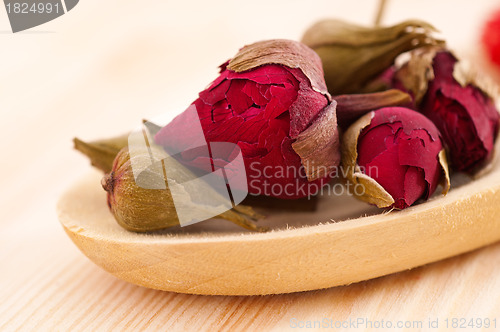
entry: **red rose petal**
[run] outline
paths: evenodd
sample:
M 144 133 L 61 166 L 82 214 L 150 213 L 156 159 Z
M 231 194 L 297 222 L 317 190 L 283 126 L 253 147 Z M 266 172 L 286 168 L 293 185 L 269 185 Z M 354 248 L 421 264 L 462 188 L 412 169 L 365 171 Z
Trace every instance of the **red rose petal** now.
M 253 103 L 252 99 L 242 91 L 243 87 L 244 87 L 246 82 L 243 80 L 237 79 L 233 79 L 235 80 L 231 80 L 230 86 L 226 94 L 226 97 L 230 108 L 239 114 L 243 112 L 249 108 Z
M 369 163 L 365 167 L 366 174 L 373 178 L 376 181 L 394 198 L 404 198 L 404 185 L 403 185 L 407 167 L 399 164 L 398 145 L 393 145 L 386 148 L 388 149 L 377 156 Z
M 395 133 L 392 127 L 388 124 L 384 124 L 368 129 L 362 131 L 358 139 L 358 165 L 366 165 L 372 161 L 375 157 L 387 149 L 385 142 L 387 137 L 393 137 Z
M 244 93 L 252 99 L 253 103 L 260 106 L 264 106 L 266 105 L 268 101 L 262 93 L 260 88 L 262 85 L 255 83 L 257 82 L 250 81 L 246 81 L 242 91 Z
M 428 183 L 424 179 L 425 176 L 423 170 L 416 167 L 408 167 L 407 171 L 405 175 L 404 186 L 404 201 L 406 205 L 404 208 L 410 206 L 420 198 L 423 197 L 428 188 Z

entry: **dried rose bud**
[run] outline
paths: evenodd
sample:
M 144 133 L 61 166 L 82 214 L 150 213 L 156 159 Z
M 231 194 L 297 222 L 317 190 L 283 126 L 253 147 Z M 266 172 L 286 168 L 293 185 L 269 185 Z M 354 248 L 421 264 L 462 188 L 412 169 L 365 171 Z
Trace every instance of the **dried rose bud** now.
M 470 68 L 465 68 L 466 63 L 462 61 L 457 61 L 456 57 L 448 51 L 433 47 L 412 51 L 409 61 L 402 66 L 395 74 L 394 86 L 410 92 L 414 98 L 417 109 L 431 120 L 441 132 L 444 142 L 449 150 L 451 168 L 460 171 L 473 172 L 486 163 L 492 156 L 494 143 L 497 137 L 500 117 L 492 99 L 487 91 L 491 90 L 491 85 L 472 74 Z
M 302 41 L 318 53 L 323 63 L 326 81 L 329 91 L 333 94 L 340 94 L 357 93 L 365 90 L 366 85 L 392 65 L 396 57 L 402 53 L 426 45 L 444 44 L 444 42 L 433 37 L 432 32 L 437 31 L 430 24 L 415 20 L 406 21 L 390 27 L 364 27 L 337 20 L 330 19 L 318 22 L 305 32 Z
M 155 136 L 155 141 L 169 152 L 173 149 L 180 152 L 176 158 L 186 165 L 208 171 L 211 164 L 218 164 L 217 157 L 211 156 L 209 164 L 204 156 L 196 155 L 191 147 L 197 136 L 195 123 L 199 118 L 206 142 L 230 142 L 238 145 L 244 158 L 249 193 L 291 199 L 303 197 L 316 193 L 329 179 L 330 170 L 339 164 L 340 154 L 335 108 L 336 102 L 331 100 L 324 81 L 321 60 L 314 51 L 300 43 L 287 40 L 268 40 L 245 46 L 228 62 L 222 65 L 220 76 L 205 90 L 199 93 L 199 98 L 184 112 L 178 116 Z
M 192 173 L 172 158 L 168 158 L 162 149 L 151 145 L 148 149 L 135 149 L 132 158 L 127 147 L 122 149 L 115 158 L 111 172 L 102 179 L 102 186 L 107 192 L 107 201 L 110 209 L 119 225 L 130 231 L 145 232 L 163 229 L 179 225 L 178 210 L 184 208 L 178 204 L 188 203 L 194 219 L 204 215 L 216 206 L 205 205 L 196 203 L 196 208 L 192 208 L 192 202 L 202 201 L 197 197 L 186 195 L 174 203 L 165 175 L 179 183 L 185 182 L 183 186 L 191 186 L 189 180 L 196 178 Z M 266 231 L 266 228 L 257 226 L 245 217 L 255 220 L 263 217 L 247 206 L 240 205 L 214 217 L 225 219 L 247 229 L 255 231 Z M 132 162 L 136 168 L 144 169 L 137 178 L 133 175 Z M 218 193 L 214 191 L 210 194 L 213 199 L 217 198 Z M 162 162 L 152 164 L 152 157 Z M 187 192 L 196 194 L 197 190 L 187 190 Z M 207 195 L 206 189 L 199 195 Z M 221 201 L 223 204 L 225 198 L 221 197 Z
M 434 192 L 440 180 L 444 186 L 443 194 L 449 190 L 449 180 L 445 154 L 442 145 L 439 132 L 435 125 L 423 115 L 410 109 L 401 107 L 387 107 L 366 114 L 353 124 L 344 134 L 342 146 L 342 160 L 344 169 L 350 182 L 355 185 L 361 185 L 363 189 L 354 191 L 358 198 L 382 208 L 392 207 L 399 209 L 407 208 L 421 198 L 428 199 Z
M 141 232 L 156 230 L 173 226 L 179 224 L 174 204 L 169 189 L 146 189 L 138 186 L 132 170 L 130 155 L 127 148 L 123 148 L 117 155 L 114 161 L 111 172 L 102 179 L 103 188 L 107 191 L 107 199 L 108 205 L 116 220 L 120 225 L 128 230 Z M 164 183 L 163 176 L 156 168 L 152 169 L 142 173 L 142 181 L 147 181 L 153 184 L 157 182 Z M 150 158 L 147 150 L 142 153 L 137 153 L 135 158 L 139 159 L 144 163 L 150 163 Z

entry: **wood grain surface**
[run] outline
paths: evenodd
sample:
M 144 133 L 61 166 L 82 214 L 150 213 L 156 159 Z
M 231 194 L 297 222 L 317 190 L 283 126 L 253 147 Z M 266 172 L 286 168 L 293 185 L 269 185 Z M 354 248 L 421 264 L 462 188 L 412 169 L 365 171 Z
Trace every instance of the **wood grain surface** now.
M 304 212 L 270 209 L 257 211 L 267 217 L 258 224 L 271 228 L 271 232 L 263 233 L 248 232 L 225 220 L 209 220 L 186 227 L 175 227 L 153 233 L 141 234 L 128 231 L 119 226 L 109 210 L 100 182 L 103 174 L 97 173 L 84 177 L 64 194 L 58 204 L 58 216 L 67 234 L 83 253 L 95 263 L 122 280 L 155 289 L 199 295 L 258 295 L 279 294 L 321 289 L 349 284 L 402 271 L 470 251 L 500 241 L 500 207 L 497 203 L 500 199 L 500 163 L 495 159 L 491 164 L 490 171 L 474 181 L 465 176 L 454 176 L 454 189 L 445 196 L 438 193 L 427 202 L 404 210 L 383 213 L 371 207 L 372 216 L 366 216 L 368 205 L 348 195 L 324 195 L 319 197 L 317 211 Z M 339 217 L 339 212 L 354 211 L 348 218 Z M 457 183 L 460 179 L 467 181 L 461 185 Z
M 0 38 L 2 49 L 0 56 L 0 150 L 2 154 L 0 165 L 0 227 L 0 330 L 80 331 L 85 330 L 294 330 L 310 321 L 347 322 L 354 320 L 377 322 L 405 323 L 409 326 L 398 330 L 429 330 L 429 322 L 438 319 L 439 329 L 444 329 L 447 318 L 450 331 L 453 318 L 497 319 L 497 330 L 500 323 L 500 243 L 417 269 L 347 286 L 287 295 L 236 297 L 185 295 L 147 289 L 124 282 L 112 276 L 88 260 L 69 239 L 57 220 L 56 203 L 65 190 L 90 169 L 85 158 L 72 151 L 71 138 L 94 139 L 126 132 L 145 118 L 167 111 L 173 116 L 183 110 L 216 75 L 216 67 L 244 44 L 267 38 L 300 38 L 301 32 L 315 20 L 327 16 L 335 16 L 361 23 L 372 22 L 375 10 L 375 1 L 310 1 L 306 7 L 302 1 L 256 1 L 242 9 L 240 2 L 230 1 L 181 2 L 163 1 L 138 2 L 84 0 L 65 16 L 24 33 L 12 34 L 4 11 L 0 10 Z M 391 1 L 384 23 L 394 23 L 406 18 L 415 17 L 429 20 L 441 30 L 453 47 L 463 54 L 475 53 L 480 23 L 498 2 L 491 0 L 478 2 L 445 0 L 437 1 L 426 0 L 417 2 Z M 345 329 L 366 330 L 371 326 L 362 324 Z

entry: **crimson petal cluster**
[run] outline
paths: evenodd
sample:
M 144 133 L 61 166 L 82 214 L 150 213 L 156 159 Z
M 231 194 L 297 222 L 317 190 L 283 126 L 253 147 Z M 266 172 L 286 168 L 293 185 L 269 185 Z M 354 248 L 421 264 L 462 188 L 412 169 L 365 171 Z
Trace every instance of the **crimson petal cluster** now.
M 366 191 L 358 197 L 381 208 L 392 208 L 403 209 L 409 207 L 419 199 L 427 199 L 436 189 L 442 178 L 446 178 L 445 191 L 449 187 L 446 163 L 444 159 L 444 152 L 439 132 L 435 125 L 427 118 L 421 114 L 410 109 L 401 107 L 387 107 L 369 113 L 362 117 L 348 129 L 344 136 L 343 145 L 343 164 L 348 172 L 348 179 L 355 184 L 361 184 Z
M 453 168 L 459 171 L 472 172 L 482 166 L 490 159 L 498 132 L 500 116 L 491 98 L 477 87 L 471 84 L 463 86 L 454 78 L 454 67 L 457 63 L 457 59 L 449 52 L 438 52 L 434 58 L 433 65 L 434 79 L 429 82 L 428 90 L 419 108 L 421 112 L 434 122 L 440 131 L 450 153 L 450 163 Z

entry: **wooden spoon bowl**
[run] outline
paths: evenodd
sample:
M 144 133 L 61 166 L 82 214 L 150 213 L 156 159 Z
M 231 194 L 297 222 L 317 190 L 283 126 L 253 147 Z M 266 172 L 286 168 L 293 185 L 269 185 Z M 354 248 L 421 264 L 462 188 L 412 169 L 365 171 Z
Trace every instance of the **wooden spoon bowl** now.
M 99 266 L 119 278 L 135 284 L 151 288 L 183 293 L 218 295 L 253 295 L 287 293 L 325 288 L 357 282 L 412 268 L 466 252 L 500 240 L 500 164 L 495 160 L 489 172 L 477 179 L 453 188 L 446 197 L 436 195 L 429 201 L 401 211 L 381 212 L 351 197 L 330 195 L 321 198 L 316 212 L 265 211 L 269 217 L 262 223 L 274 229 L 267 233 L 250 233 L 222 220 L 211 220 L 183 228 L 177 227 L 150 234 L 139 234 L 124 230 L 115 221 L 106 204 L 105 193 L 100 186 L 100 174 L 93 173 L 74 185 L 61 199 L 58 206 L 59 218 L 66 232 L 83 253 Z

